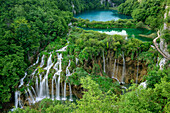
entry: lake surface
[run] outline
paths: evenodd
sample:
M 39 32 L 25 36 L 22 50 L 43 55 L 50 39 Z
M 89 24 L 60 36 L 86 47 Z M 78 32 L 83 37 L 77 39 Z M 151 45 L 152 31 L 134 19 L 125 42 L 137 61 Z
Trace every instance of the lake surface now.
M 118 11 L 116 10 L 93 10 L 91 11 L 87 11 L 79 14 L 75 16 L 76 18 L 89 19 L 91 21 L 106 21 L 122 19 L 132 19 L 132 17 L 131 16 L 121 15 L 123 14 L 118 14 Z M 82 28 L 85 30 L 90 30 L 97 31 L 101 33 L 105 33 L 109 35 L 116 35 L 114 34 L 122 35 L 128 38 L 134 38 L 132 37 L 139 39 L 143 41 L 152 41 L 153 39 L 143 37 L 139 36 L 139 34 L 148 35 L 154 32 L 155 31 L 151 31 L 146 29 L 140 29 L 124 28 L 120 28 L 104 29 L 87 28 Z
M 122 35 L 128 38 L 136 38 L 143 41 L 151 41 L 154 39 L 148 38 L 147 38 L 139 36 L 139 34 L 148 35 L 154 32 L 154 31 L 149 30 L 145 29 L 140 29 L 142 28 L 138 29 L 126 28 L 120 28 L 106 29 L 102 29 L 88 28 L 82 28 L 85 30 L 90 30 L 97 31 L 101 33 L 105 33 L 109 35 L 116 35 L 114 34 Z
M 79 17 L 83 19 L 89 19 L 90 21 L 94 21 L 92 20 L 97 21 L 108 21 L 112 20 L 125 19 L 130 19 L 133 17 L 124 15 L 121 14 L 118 14 L 118 11 L 116 10 L 92 10 L 90 11 L 86 11 L 77 15 L 75 15 L 76 18 L 80 18 Z

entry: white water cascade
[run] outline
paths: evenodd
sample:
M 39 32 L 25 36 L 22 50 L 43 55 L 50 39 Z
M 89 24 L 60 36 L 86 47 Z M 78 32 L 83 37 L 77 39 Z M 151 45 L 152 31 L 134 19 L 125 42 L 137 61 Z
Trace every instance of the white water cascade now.
M 78 63 L 79 59 L 77 57 L 76 59 L 76 65 L 78 65 Z
M 104 50 L 103 51 L 103 68 L 104 72 L 106 72 L 105 69 L 105 61 Z
M 64 89 L 63 96 L 62 100 L 66 100 L 67 99 L 66 96 L 66 87 L 67 77 L 64 84 Z
M 71 84 L 69 82 L 69 87 L 70 95 L 70 99 L 68 100 L 73 101 L 72 95 Z
M 44 63 L 44 59 L 45 55 L 43 55 L 41 59 L 41 62 L 40 67 L 43 67 Z
M 54 63 L 52 60 L 52 52 L 48 54 L 50 55 L 47 61 L 47 64 L 45 68 L 41 68 L 45 66 L 45 57 L 47 56 L 43 55 L 41 58 L 41 61 L 39 65 L 40 69 L 42 70 L 44 70 L 39 73 L 39 68 L 37 68 L 32 72 L 34 73 L 30 74 L 31 78 L 34 79 L 35 77 L 35 91 L 33 86 L 29 86 L 30 80 L 29 83 L 28 81 L 27 88 L 28 86 L 30 87 L 25 90 L 26 99 L 29 103 L 30 105 L 42 100 L 42 99 L 47 98 L 51 98 L 52 100 L 56 99 L 57 100 L 67 100 L 66 95 L 66 87 L 67 83 L 66 82 L 68 78 L 68 77 L 72 75 L 70 72 L 69 68 L 71 64 L 71 60 L 69 60 L 69 63 L 67 67 L 66 68 L 66 79 L 64 83 L 63 98 L 61 98 L 60 93 L 60 75 L 62 71 L 62 53 L 57 53 L 57 57 L 58 57 L 57 61 L 54 65 Z M 51 84 L 52 82 L 51 91 L 51 95 L 50 97 L 49 89 L 48 76 L 52 67 L 56 71 L 53 76 L 52 79 Z M 15 93 L 15 107 L 17 108 L 19 107 L 17 106 L 22 107 L 22 105 L 20 99 L 20 93 L 21 92 L 17 91 Z M 21 78 L 19 87 L 23 86 L 24 84 L 24 79 L 26 78 L 27 74 L 27 72 L 26 71 L 25 74 L 23 78 Z M 73 101 L 72 94 L 71 85 L 69 82 L 70 101 Z M 66 51 L 68 45 L 58 50 L 55 51 L 58 52 Z M 29 68 L 37 64 L 38 64 L 39 60 L 39 57 L 38 57 L 36 62 L 32 65 Z M 76 58 L 76 66 L 78 63 L 78 58 Z M 29 69 L 25 70 L 27 71 Z
M 166 62 L 166 60 L 167 59 L 163 58 L 160 60 L 159 67 L 160 65 L 160 70 L 163 70 L 163 68 Z
M 43 69 L 47 70 L 46 74 L 44 78 L 44 79 L 46 82 L 45 87 L 46 85 L 47 97 L 48 98 L 50 98 L 49 93 L 48 80 L 48 75 L 50 70 L 53 65 L 51 57 L 52 57 L 52 54 L 50 52 L 50 56 L 47 63 L 47 67 Z
M 51 93 L 52 97 L 51 97 L 53 101 L 54 99 L 54 81 L 56 78 L 54 74 L 52 81 L 52 86 Z
M 59 74 L 58 80 L 56 86 L 57 90 L 56 91 L 56 100 L 60 100 L 60 76 Z
M 27 89 L 30 96 L 30 100 L 32 104 L 33 103 L 34 105 L 35 101 L 34 97 L 30 89 L 29 88 Z
M 118 70 L 119 64 L 119 58 L 117 62 L 116 74 L 116 78 L 117 78 L 118 72 L 119 68 Z
M 125 73 L 125 68 L 126 68 L 125 64 L 124 51 L 122 54 L 123 60 L 123 64 L 122 77 L 122 81 L 121 81 L 124 85 Z
M 28 69 L 32 67 L 37 64 L 38 64 L 39 60 L 39 56 L 38 55 L 37 61 L 35 63 L 26 69 L 24 77 L 20 79 L 20 83 L 19 87 L 21 87 L 24 83 L 24 79 L 26 78 L 27 74 L 26 70 L 27 72 L 27 69 Z M 35 70 L 35 72 L 36 72 L 36 71 Z M 34 73 L 33 72 L 33 74 L 34 74 Z
M 18 95 L 19 91 L 16 91 L 15 94 L 15 108 L 18 108 L 18 103 L 19 101 L 18 98 L 19 100 Z

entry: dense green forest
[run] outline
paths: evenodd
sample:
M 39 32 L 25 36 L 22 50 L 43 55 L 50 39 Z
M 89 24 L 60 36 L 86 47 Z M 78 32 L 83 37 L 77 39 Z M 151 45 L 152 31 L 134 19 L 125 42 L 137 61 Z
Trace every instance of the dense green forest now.
M 159 29 L 163 29 L 163 24 L 166 23 L 168 27 L 170 26 L 169 15 L 164 19 L 164 13 L 169 12 L 169 8 L 165 9 L 165 6 L 169 6 L 170 4 L 168 0 L 103 0 L 101 3 L 101 0 L 45 0 L 2 0 L 0 6 L 0 65 L 0 112 L 6 112 L 14 106 L 6 107 L 9 103 L 13 102 L 14 104 L 15 91 L 20 90 L 22 96 L 27 86 L 26 85 L 20 88 L 18 88 L 20 81 L 24 76 L 25 71 L 27 70 L 29 75 L 25 80 L 26 84 L 34 85 L 35 81 L 33 78 L 30 82 L 31 74 L 37 66 L 38 70 L 37 76 L 45 71 L 37 64 L 31 68 L 27 68 L 31 65 L 39 58 L 46 54 L 45 61 L 47 61 L 47 57 L 49 57 L 49 52 L 53 52 L 63 47 L 68 46 L 66 51 L 62 52 L 63 58 L 61 77 L 61 84 L 63 84 L 66 78 L 66 72 L 65 72 L 70 60 L 71 60 L 70 68 L 72 75 L 68 77 L 67 82 L 71 84 L 71 87 L 80 90 L 82 97 L 73 102 L 52 100 L 47 98 L 33 105 L 23 107 L 23 109 L 18 108 L 14 112 L 18 113 L 27 112 L 40 112 L 44 113 L 53 112 L 90 112 L 121 112 L 125 113 L 142 112 L 170 112 L 170 83 L 169 60 L 166 60 L 166 63 L 162 69 L 158 64 L 163 57 L 157 50 L 151 47 L 154 43 L 150 42 L 144 42 L 135 38 L 125 39 L 125 36 L 117 35 L 109 35 L 92 31 L 88 31 L 75 27 L 94 28 L 100 28 L 104 29 L 113 28 L 142 28 L 158 30 Z M 89 10 L 107 9 L 112 6 L 112 2 L 118 7 L 118 11 L 119 13 L 132 16 L 133 19 L 121 19 L 114 21 L 100 22 L 74 18 L 74 15 Z M 119 82 L 112 78 L 112 71 L 108 71 L 114 64 L 109 63 L 114 60 L 119 61 L 116 63 L 123 67 L 123 62 L 122 55 L 125 59 L 125 63 L 128 65 L 133 64 L 133 68 L 139 66 L 139 79 L 136 79 L 136 70 L 131 69 L 130 77 L 122 79 L 129 84 L 128 89 L 124 90 Z M 170 33 L 168 29 L 162 30 L 161 38 L 166 40 L 165 42 L 168 46 L 168 51 L 170 51 L 169 40 Z M 147 80 L 147 88 L 143 88 L 138 84 Z M 103 68 L 103 57 L 106 57 L 106 73 Z M 51 69 L 48 79 L 51 80 L 54 73 L 54 69 Z M 57 54 L 53 53 L 52 56 L 53 61 L 56 62 Z M 78 64 L 74 63 L 76 58 L 79 58 Z M 73 26 L 68 26 L 71 22 Z M 157 41 L 159 44 L 160 40 Z

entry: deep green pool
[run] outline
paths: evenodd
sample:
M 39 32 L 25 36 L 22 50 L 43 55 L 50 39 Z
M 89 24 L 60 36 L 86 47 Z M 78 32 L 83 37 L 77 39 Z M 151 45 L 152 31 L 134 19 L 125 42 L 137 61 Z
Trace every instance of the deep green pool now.
M 111 35 L 119 34 L 120 35 L 127 36 L 129 38 L 134 38 L 132 37 L 139 39 L 143 41 L 151 41 L 154 39 L 148 38 L 147 38 L 139 36 L 139 34 L 148 35 L 154 32 L 154 31 L 149 30 L 140 28 L 139 29 L 127 28 L 120 28 L 106 29 L 102 29 L 88 28 L 82 28 L 85 30 L 90 30 L 97 31 L 101 33 L 105 33 Z

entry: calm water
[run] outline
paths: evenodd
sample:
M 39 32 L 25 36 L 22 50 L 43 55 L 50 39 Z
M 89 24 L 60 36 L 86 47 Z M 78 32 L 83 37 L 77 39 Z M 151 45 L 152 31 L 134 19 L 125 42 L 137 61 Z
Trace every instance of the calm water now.
M 80 18 L 79 17 L 83 19 L 89 19 L 90 21 L 94 21 L 92 20 L 97 21 L 108 21 L 112 20 L 125 19 L 131 19 L 131 17 L 129 16 L 124 15 L 120 14 L 118 14 L 117 10 L 93 10 L 91 11 L 87 11 L 82 13 L 75 16 L 76 18 Z
M 139 39 L 143 41 L 152 41 L 153 39 L 142 37 L 138 35 L 140 34 L 149 35 L 150 34 L 154 32 L 154 31 L 149 30 L 145 29 L 139 29 L 125 28 L 120 28 L 106 29 L 101 29 L 87 28 L 82 28 L 85 30 L 90 30 L 97 31 L 101 33 L 105 33 L 109 35 L 115 35 L 116 34 L 126 36 L 129 38 L 134 38 L 132 37 Z
M 106 21 L 122 19 L 131 19 L 132 17 L 120 14 L 115 10 L 93 10 L 91 11 L 87 11 L 82 13 L 75 16 L 77 18 L 89 19 L 91 21 L 95 20 L 96 21 Z M 117 34 L 127 36 L 128 38 L 132 38 L 133 37 L 139 39 L 143 41 L 152 41 L 153 39 L 143 37 L 139 36 L 139 34 L 148 35 L 154 32 L 155 31 L 151 31 L 146 29 L 140 29 L 124 28 L 120 28 L 106 29 L 102 29 L 86 28 L 82 28 L 86 30 L 91 30 L 100 32 L 101 33 L 105 33 L 109 35 L 112 35 Z

